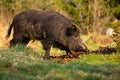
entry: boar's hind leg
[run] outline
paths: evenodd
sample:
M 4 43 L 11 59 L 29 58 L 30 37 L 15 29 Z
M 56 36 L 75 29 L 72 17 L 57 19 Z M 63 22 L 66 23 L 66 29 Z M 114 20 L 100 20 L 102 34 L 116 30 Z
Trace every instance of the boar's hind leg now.
M 50 51 L 52 43 L 51 41 L 42 41 L 43 45 L 43 49 L 45 50 L 45 54 L 44 58 L 45 60 L 49 60 L 50 58 Z
M 10 47 L 16 46 L 16 44 L 21 43 L 26 45 L 30 40 L 30 38 L 25 38 L 19 35 L 20 36 L 16 35 L 14 37 L 13 35 L 13 39 L 10 41 Z
M 23 41 L 21 39 L 17 39 L 13 38 L 10 42 L 10 47 L 13 47 L 17 45 L 15 44 L 19 44 L 17 43 Z
M 13 38 L 10 42 L 10 47 L 16 46 L 16 45 L 18 42 L 18 40 L 14 39 Z

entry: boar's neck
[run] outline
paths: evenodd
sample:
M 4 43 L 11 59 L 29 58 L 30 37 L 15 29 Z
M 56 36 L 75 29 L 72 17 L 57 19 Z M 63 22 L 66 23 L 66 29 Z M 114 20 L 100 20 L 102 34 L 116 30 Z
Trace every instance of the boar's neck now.
M 64 50 L 68 53 L 71 53 L 69 48 L 63 45 L 56 41 L 54 41 L 53 46 L 54 47 L 58 48 L 62 50 Z

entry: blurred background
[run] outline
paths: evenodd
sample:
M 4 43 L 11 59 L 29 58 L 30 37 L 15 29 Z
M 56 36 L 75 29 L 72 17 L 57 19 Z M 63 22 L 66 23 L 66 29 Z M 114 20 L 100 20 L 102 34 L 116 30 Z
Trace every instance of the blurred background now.
M 0 48 L 5 48 L 9 46 L 9 41 L 12 37 L 8 40 L 5 39 L 5 36 L 7 32 L 7 30 L 12 21 L 13 17 L 17 14 L 25 10 L 31 9 L 43 11 L 43 10 L 52 11 L 58 12 L 65 16 L 74 22 L 77 26 L 81 28 L 82 32 L 81 31 L 81 36 L 83 40 L 83 41 L 88 47 L 88 48 L 92 49 L 94 43 L 96 48 L 96 45 L 101 46 L 112 46 L 117 43 L 120 47 L 120 38 L 119 34 L 120 30 L 120 0 L 0 0 Z M 35 45 L 34 47 L 36 47 Z M 116 43 L 115 42 L 116 40 Z

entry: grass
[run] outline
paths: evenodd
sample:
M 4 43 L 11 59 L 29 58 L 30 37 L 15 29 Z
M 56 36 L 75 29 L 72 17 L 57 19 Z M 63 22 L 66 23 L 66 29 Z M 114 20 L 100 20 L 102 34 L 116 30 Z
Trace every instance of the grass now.
M 44 51 L 41 49 L 38 50 L 38 52 L 34 51 L 33 49 L 27 48 L 23 45 L 20 45 L 20 43 L 17 47 L 5 50 L 0 50 L 0 80 L 120 80 L 120 55 L 119 53 L 107 55 L 97 54 L 82 55 L 77 59 L 67 63 L 59 60 L 57 61 L 53 61 L 43 60 Z M 63 52 L 57 51 L 56 49 L 52 49 L 51 54 L 54 55 L 56 54 L 54 53 L 65 53 Z

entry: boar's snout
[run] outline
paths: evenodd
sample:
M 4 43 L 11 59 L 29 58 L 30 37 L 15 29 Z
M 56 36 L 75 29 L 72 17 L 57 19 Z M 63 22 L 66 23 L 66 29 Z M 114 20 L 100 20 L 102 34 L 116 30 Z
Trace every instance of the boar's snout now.
M 82 46 L 76 46 L 75 48 L 75 52 L 83 52 L 87 53 L 89 51 L 86 45 L 84 44 L 80 45 Z

